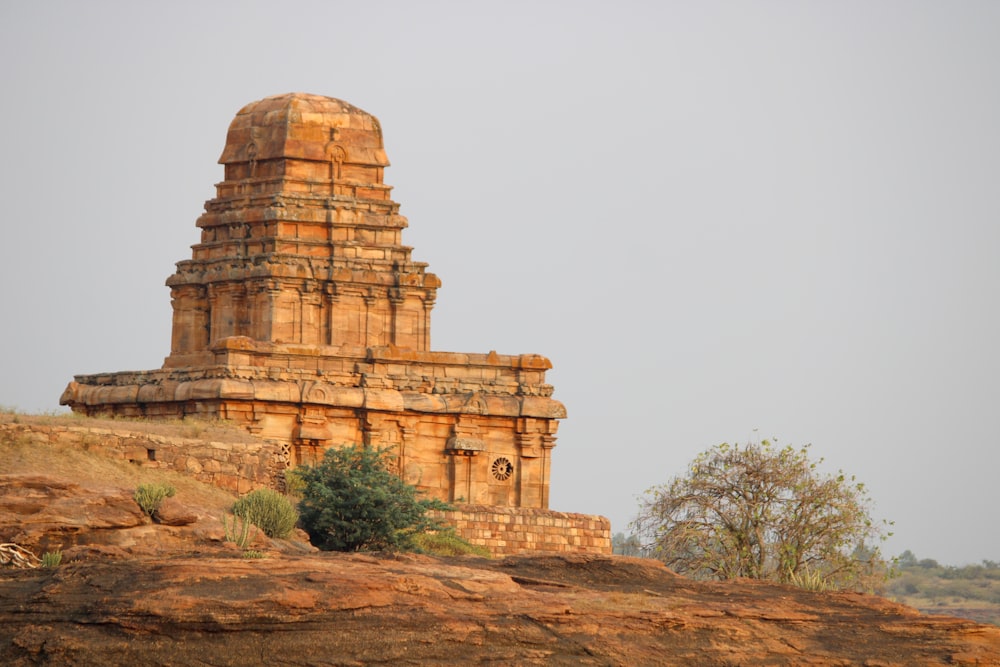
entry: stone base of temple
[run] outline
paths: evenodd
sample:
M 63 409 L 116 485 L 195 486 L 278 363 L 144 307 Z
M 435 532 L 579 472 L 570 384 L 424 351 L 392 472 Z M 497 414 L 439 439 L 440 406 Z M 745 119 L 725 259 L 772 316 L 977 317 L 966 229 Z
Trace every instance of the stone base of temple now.
M 437 516 L 455 528 L 457 533 L 469 543 L 486 548 L 494 557 L 530 552 L 563 552 L 605 554 L 612 554 L 610 521 L 605 517 L 532 508 L 463 505 L 456 505 L 455 511 L 437 512 Z
M 61 403 L 86 416 L 167 419 L 195 418 L 225 421 L 284 447 L 284 466 L 318 463 L 327 448 L 356 444 L 388 449 L 400 478 L 434 498 L 449 502 L 544 508 L 548 506 L 550 459 L 559 421 L 566 409 L 550 397 L 552 388 L 543 381 L 550 361 L 538 355 L 471 354 L 421 351 L 393 347 L 317 346 L 267 343 L 234 336 L 216 342 L 190 366 L 78 376 L 62 396 Z

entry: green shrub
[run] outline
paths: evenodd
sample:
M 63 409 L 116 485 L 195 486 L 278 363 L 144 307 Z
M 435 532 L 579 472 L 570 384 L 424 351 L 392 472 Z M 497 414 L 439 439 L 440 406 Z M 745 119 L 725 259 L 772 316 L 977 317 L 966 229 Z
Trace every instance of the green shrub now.
M 490 553 L 486 548 L 471 544 L 459 536 L 451 527 L 436 531 L 430 531 L 413 535 L 411 539 L 414 550 L 425 554 L 441 556 L 471 555 L 485 557 L 491 557 Z
M 252 523 L 248 520 L 233 515 L 231 524 L 227 519 L 226 513 L 223 513 L 222 520 L 226 541 L 234 543 L 241 549 L 245 549 L 252 540 Z
M 413 550 L 413 537 L 428 530 L 441 529 L 441 524 L 425 516 L 430 509 L 449 509 L 440 501 L 417 498 L 417 489 L 387 470 L 384 460 L 385 451 L 352 445 L 327 450 L 320 465 L 299 468 L 297 473 L 306 484 L 299 504 L 302 525 L 313 544 L 321 549 L 338 551 Z
M 243 559 L 264 559 L 268 557 L 263 551 L 257 550 L 245 550 L 242 555 Z
M 139 485 L 134 494 L 134 499 L 148 516 L 152 516 L 155 511 L 160 505 L 165 498 L 174 496 L 176 492 L 175 488 L 169 484 L 157 483 Z
M 56 551 L 52 552 L 45 552 L 41 559 L 41 567 L 46 568 L 53 568 L 58 567 L 61 563 L 62 555 L 62 551 Z
M 270 489 L 257 489 L 236 501 L 232 507 L 233 514 L 252 523 L 269 537 L 281 539 L 287 537 L 295 527 L 299 515 L 290 501 L 284 495 Z

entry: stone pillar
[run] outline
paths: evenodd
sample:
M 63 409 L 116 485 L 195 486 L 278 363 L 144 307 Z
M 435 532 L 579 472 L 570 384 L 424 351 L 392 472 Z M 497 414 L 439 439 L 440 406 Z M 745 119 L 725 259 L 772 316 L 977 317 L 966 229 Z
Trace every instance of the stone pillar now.
M 378 334 L 381 333 L 381 327 L 379 327 L 377 321 L 378 313 L 376 312 L 377 300 L 373 293 L 370 291 L 363 297 L 364 309 L 362 340 L 361 344 L 367 346 L 376 346 L 381 344 L 378 339 Z
M 228 290 L 230 302 L 232 330 L 229 335 L 246 335 L 249 322 L 247 308 L 247 297 L 245 284 L 231 283 Z
M 362 445 L 368 447 L 377 446 L 378 433 L 375 429 L 374 425 L 368 412 L 361 409 L 358 413 L 359 428 L 362 438 Z
M 207 291 L 209 307 L 209 343 L 216 340 L 232 335 L 233 324 L 231 302 L 226 284 L 210 283 L 207 287 Z
M 295 328 L 295 312 L 298 300 L 297 295 L 291 298 L 281 280 L 268 281 L 270 306 L 268 316 L 269 340 L 273 342 L 281 342 L 288 343 L 295 342 L 294 332 Z M 292 298 L 296 303 L 290 303 Z
M 423 308 L 422 317 L 418 340 L 418 350 L 427 351 L 431 350 L 431 312 L 435 302 L 436 292 L 430 291 L 425 293 L 422 303 Z
M 277 280 L 264 280 L 256 284 L 257 292 L 254 296 L 254 308 L 256 312 L 251 331 L 248 335 L 255 340 L 271 341 L 275 340 L 275 330 L 274 323 L 278 319 L 277 312 L 279 299 L 281 298 L 281 282 Z
M 367 317 L 366 298 L 359 295 L 334 292 L 331 296 L 331 310 L 330 315 L 331 329 L 330 340 L 332 345 L 366 345 L 366 326 Z
M 526 418 L 518 418 L 515 424 L 514 440 L 518 451 L 520 462 L 520 473 L 518 481 L 517 495 L 514 504 L 519 506 L 530 507 L 542 507 L 542 470 L 540 465 L 541 451 L 541 441 L 534 419 Z
M 335 345 L 335 334 L 336 328 L 335 313 L 339 300 L 336 288 L 336 283 L 328 282 L 323 285 L 323 304 L 324 312 L 323 322 L 325 330 L 321 340 L 322 344 L 329 345 Z
M 305 280 L 300 290 L 301 312 L 301 328 L 300 343 L 314 345 L 322 344 L 323 340 L 321 337 L 322 331 L 321 297 L 315 280 Z
M 449 487 L 448 502 L 473 503 L 473 468 L 478 452 L 470 450 L 451 450 L 450 454 L 449 467 Z
M 460 414 L 453 426 L 453 434 L 446 442 L 445 453 L 450 455 L 449 476 L 450 485 L 449 494 L 449 502 L 462 502 L 474 504 L 482 502 L 488 494 L 488 484 L 484 476 L 485 472 L 484 467 L 490 465 L 479 460 L 478 454 L 486 450 L 485 442 L 480 438 L 479 430 L 475 423 L 464 420 Z
M 397 447 L 400 475 L 404 482 L 414 484 L 420 481 L 419 478 L 412 481 L 409 479 L 408 468 L 408 448 L 416 441 L 416 421 L 412 418 L 403 418 L 398 421 L 399 429 L 399 441 Z
M 173 313 L 172 327 L 171 354 L 186 354 L 204 350 L 208 347 L 209 327 L 208 307 L 205 288 L 199 285 L 182 285 L 171 289 Z
M 255 283 L 251 297 L 253 303 L 252 308 L 254 315 L 247 335 L 256 340 L 267 341 L 271 340 L 272 329 L 271 324 L 273 317 L 274 304 L 279 290 L 275 281 L 266 280 Z
M 549 509 L 549 502 L 551 451 L 554 447 L 556 438 L 554 432 L 558 422 L 550 421 L 553 431 L 542 435 L 542 444 L 541 471 L 543 482 L 540 508 L 545 509 Z
M 389 304 L 389 323 L 388 342 L 399 347 L 413 347 L 407 339 L 404 332 L 406 328 L 401 320 L 404 316 L 404 310 L 405 298 L 400 288 L 390 288 L 388 292 Z

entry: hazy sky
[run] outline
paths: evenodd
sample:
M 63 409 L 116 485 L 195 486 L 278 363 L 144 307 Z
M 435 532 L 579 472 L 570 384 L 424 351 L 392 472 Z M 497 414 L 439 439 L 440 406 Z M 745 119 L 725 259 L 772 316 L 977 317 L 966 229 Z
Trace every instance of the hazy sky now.
M 305 92 L 342 98 L 380 118 L 391 166 L 385 176 L 410 223 L 403 238 L 443 281 L 434 312 L 432 347 L 448 351 L 546 354 L 555 364 L 549 378 L 568 410 L 553 457 L 551 508 L 607 515 L 616 531 L 626 531 L 643 490 L 682 472 L 696 453 L 721 442 L 776 436 L 779 443 L 812 444 L 813 454 L 867 482 L 877 503 L 875 515 L 897 521 L 889 548 L 956 564 L 1000 558 L 1000 7 L 996 1 L 886 2 L 296 2 L 3 2 L 0 6 L 0 117 L 3 235 L 0 403 L 31 411 L 52 410 L 73 374 L 158 368 L 169 351 L 171 308 L 164 281 L 200 238 L 194 222 L 224 174 L 217 163 L 229 123 L 242 105 L 276 93 Z

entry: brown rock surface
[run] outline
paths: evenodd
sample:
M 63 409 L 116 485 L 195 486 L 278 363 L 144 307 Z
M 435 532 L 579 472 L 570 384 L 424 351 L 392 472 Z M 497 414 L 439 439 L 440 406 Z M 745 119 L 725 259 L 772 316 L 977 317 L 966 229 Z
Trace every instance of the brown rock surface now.
M 40 664 L 357 665 L 363 664 L 716 665 L 1000 665 L 1000 628 L 954 619 L 928 617 L 876 597 L 848 594 L 817 594 L 786 587 L 751 583 L 709 584 L 683 580 L 653 561 L 594 555 L 523 556 L 497 560 L 349 554 L 321 554 L 246 561 L 237 557 L 192 557 L 71 563 L 54 570 L 3 571 L 0 575 L 0 657 L 5 665 Z
M 202 553 L 213 550 L 228 550 L 220 518 L 221 512 L 164 502 L 169 523 L 155 524 L 134 501 L 131 489 L 75 483 L 60 477 L 41 475 L 0 474 L 0 542 L 16 543 L 40 554 L 46 551 L 64 551 L 64 561 L 98 555 L 105 557 L 157 556 L 166 553 Z
M 163 500 L 153 513 L 153 519 L 159 524 L 171 526 L 182 526 L 191 524 L 196 522 L 200 517 L 197 511 L 193 508 L 172 497 L 168 497 Z
M 694 582 L 675 575 L 655 561 L 590 554 L 540 554 L 497 559 L 310 553 L 307 546 L 263 540 L 254 546 L 269 553 L 265 560 L 246 560 L 223 540 L 215 509 L 187 508 L 200 518 L 186 527 L 151 524 L 131 502 L 129 491 L 53 477 L 9 473 L 0 477 L 0 542 L 16 534 L 41 550 L 61 539 L 73 542 L 57 569 L 0 570 L 0 664 L 119 665 L 376 664 L 659 665 L 1000 665 L 1000 628 L 957 619 L 927 616 L 875 596 L 811 592 L 758 582 L 718 583 Z
M 102 531 L 109 535 L 121 536 L 125 530 L 140 527 L 147 523 L 146 516 L 127 490 L 103 487 L 85 487 L 63 478 L 43 475 L 6 475 L 0 475 L 0 535 L 6 541 L 32 547 L 41 546 L 45 547 L 74 544 L 80 541 L 104 541 L 96 536 Z

